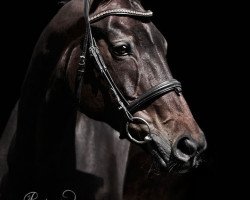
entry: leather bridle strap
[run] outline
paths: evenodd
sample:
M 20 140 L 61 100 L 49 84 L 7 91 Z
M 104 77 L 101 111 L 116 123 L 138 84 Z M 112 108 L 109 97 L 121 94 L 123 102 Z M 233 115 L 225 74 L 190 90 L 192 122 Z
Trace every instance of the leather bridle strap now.
M 171 91 L 175 91 L 178 95 L 181 91 L 181 83 L 178 81 L 174 79 L 171 79 L 171 80 L 161 83 L 152 88 L 142 95 L 140 96 L 135 100 L 131 103 L 129 104 L 128 109 L 131 113 L 133 113 L 149 103 L 157 99 L 165 94 L 170 92 Z
M 116 85 L 113 80 L 105 64 L 97 46 L 95 41 L 93 37 L 91 39 L 92 41 L 89 48 L 90 54 L 94 59 L 96 63 L 96 67 L 97 67 L 99 71 L 102 75 L 109 85 L 110 90 L 113 94 L 114 98 L 115 97 L 119 107 L 118 108 L 118 109 L 123 111 L 128 121 L 132 121 L 133 116 L 132 115 L 128 110 L 127 107 L 129 104 L 125 97 L 123 96 L 121 92 Z
M 77 96 L 78 102 L 80 101 L 81 95 L 82 86 L 83 80 L 82 82 L 84 71 L 85 73 L 86 61 L 86 55 L 88 50 L 89 32 L 90 28 L 89 17 L 89 0 L 83 0 L 83 8 L 84 6 L 83 13 L 84 25 L 85 29 L 85 33 L 83 39 L 83 40 L 81 43 L 81 52 L 80 59 L 78 64 L 78 68 L 76 76 L 75 89 Z

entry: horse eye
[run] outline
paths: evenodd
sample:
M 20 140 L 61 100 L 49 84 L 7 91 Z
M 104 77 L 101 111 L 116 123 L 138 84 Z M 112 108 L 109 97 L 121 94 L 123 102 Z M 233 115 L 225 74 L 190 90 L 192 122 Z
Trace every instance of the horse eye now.
M 118 56 L 124 56 L 128 55 L 131 51 L 131 49 L 129 45 L 127 44 L 123 44 L 121 45 L 113 46 L 112 49 L 113 53 Z

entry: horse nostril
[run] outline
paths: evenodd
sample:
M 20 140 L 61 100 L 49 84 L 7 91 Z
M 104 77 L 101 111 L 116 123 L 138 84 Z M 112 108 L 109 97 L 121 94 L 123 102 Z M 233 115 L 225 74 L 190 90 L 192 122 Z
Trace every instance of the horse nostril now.
M 179 159 L 185 161 L 187 161 L 196 154 L 197 150 L 197 146 L 195 142 L 187 137 L 182 137 L 177 143 L 175 150 L 175 156 Z
M 197 148 L 195 143 L 194 142 L 187 138 L 183 138 L 180 140 L 179 141 L 177 145 L 177 149 L 178 149 L 183 153 L 187 155 L 191 156 L 196 152 Z

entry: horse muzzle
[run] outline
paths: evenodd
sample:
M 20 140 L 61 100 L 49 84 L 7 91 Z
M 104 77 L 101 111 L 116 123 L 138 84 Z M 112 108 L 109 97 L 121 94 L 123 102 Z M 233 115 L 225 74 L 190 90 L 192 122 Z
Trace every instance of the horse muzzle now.
M 177 134 L 180 136 L 173 140 L 166 138 L 166 134 L 154 133 L 155 129 L 150 126 L 147 121 L 140 117 L 133 117 L 131 121 L 126 123 L 126 134 L 128 139 L 132 142 L 142 146 L 146 148 L 160 167 L 169 171 L 183 173 L 188 171 L 193 168 L 198 166 L 201 161 L 200 156 L 202 152 L 206 149 L 207 144 L 203 133 L 201 132 L 198 134 L 200 135 L 199 140 L 195 140 L 190 134 Z
M 169 140 L 163 139 L 160 135 L 152 134 L 150 136 L 151 140 L 146 143 L 146 147 L 152 156 L 154 160 L 158 163 L 159 167 L 164 170 L 168 170 L 170 172 L 184 173 L 189 171 L 193 168 L 198 167 L 202 160 L 201 159 L 202 152 L 206 149 L 206 144 L 205 140 L 199 143 L 190 138 L 186 136 L 182 137 L 177 140 L 172 144 Z

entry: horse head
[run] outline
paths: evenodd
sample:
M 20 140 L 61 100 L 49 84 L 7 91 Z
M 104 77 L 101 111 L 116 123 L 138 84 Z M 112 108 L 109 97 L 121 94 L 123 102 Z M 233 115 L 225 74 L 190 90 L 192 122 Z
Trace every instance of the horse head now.
M 206 141 L 203 132 L 197 124 L 181 92 L 181 87 L 179 82 L 174 79 L 171 73 L 166 59 L 167 49 L 167 43 L 164 37 L 161 33 L 150 20 L 151 12 L 144 10 L 139 1 L 109 0 L 99 2 L 94 1 L 90 10 L 90 20 L 92 33 L 98 47 L 101 58 L 98 62 L 104 63 L 108 74 L 105 74 L 100 67 L 94 60 L 95 55 L 90 56 L 87 53 L 86 64 L 80 83 L 77 87 L 80 110 L 89 116 L 96 119 L 104 121 L 121 133 L 121 137 L 125 137 L 139 144 L 153 155 L 153 156 L 163 168 L 180 172 L 183 172 L 199 164 L 199 160 L 200 154 L 206 149 Z

